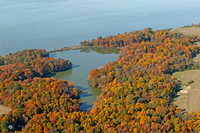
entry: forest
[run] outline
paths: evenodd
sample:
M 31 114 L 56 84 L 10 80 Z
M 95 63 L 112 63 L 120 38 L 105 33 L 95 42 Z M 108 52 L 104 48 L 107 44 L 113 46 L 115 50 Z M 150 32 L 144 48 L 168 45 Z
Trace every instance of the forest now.
M 92 111 L 84 112 L 80 110 L 81 101 L 79 98 L 81 91 L 76 88 L 72 82 L 54 79 L 45 77 L 49 74 L 60 71 L 71 69 L 71 61 L 60 59 L 55 59 L 49 56 L 45 50 L 26 50 L 0 57 L 0 89 L 0 103 L 11 107 L 12 111 L 0 117 L 0 132 L 12 132 L 16 131 L 23 132 L 87 132 L 91 133 L 106 132 L 110 133 L 121 132 L 194 132 L 200 131 L 200 110 L 196 113 L 189 113 L 172 104 L 173 98 L 179 90 L 181 83 L 170 75 L 174 72 L 186 70 L 199 69 L 200 65 L 199 62 L 193 62 L 192 58 L 196 56 L 199 52 L 199 48 L 194 43 L 200 41 L 200 37 L 192 35 L 188 36 L 175 33 L 171 33 L 167 30 L 153 31 L 150 27 L 141 31 L 137 31 L 105 37 L 99 37 L 90 41 L 83 41 L 80 45 L 87 46 L 106 47 L 110 48 L 121 47 L 125 47 L 120 51 L 120 55 L 116 61 L 107 63 L 104 68 L 93 69 L 88 76 L 88 80 L 91 85 L 97 87 L 103 91 L 94 103 Z

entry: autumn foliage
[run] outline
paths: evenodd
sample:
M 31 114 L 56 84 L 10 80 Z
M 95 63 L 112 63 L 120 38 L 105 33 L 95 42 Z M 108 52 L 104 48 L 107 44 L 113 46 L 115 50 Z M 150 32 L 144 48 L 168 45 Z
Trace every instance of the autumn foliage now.
M 164 32 L 161 34 L 160 35 L 160 31 L 154 31 L 150 28 L 147 28 L 141 31 L 135 31 L 128 33 L 120 34 L 112 36 L 101 37 L 101 36 L 96 39 L 92 39 L 91 41 L 84 41 L 80 43 L 81 45 L 86 46 L 92 46 L 109 48 L 124 47 L 132 44 L 133 43 L 141 43 L 142 41 L 147 42 L 163 41 L 167 38 L 179 39 L 188 38 L 190 42 L 193 42 L 198 40 L 198 37 L 196 36 L 189 36 L 187 37 L 183 35 L 179 34 L 172 34 L 168 32 Z
M 72 65 L 70 61 L 62 59 L 55 59 L 51 57 L 49 57 L 49 54 L 44 50 L 43 49 L 39 50 L 34 49 L 32 50 L 24 50 L 20 52 L 12 53 L 8 54 L 4 57 L 0 57 L 0 59 L 1 65 L 5 65 L 0 67 L 0 81 L 3 82 L 15 81 L 22 80 L 35 77 L 43 77 L 47 76 L 47 75 L 55 72 L 62 71 L 66 70 L 71 69 Z
M 101 87 L 102 92 L 95 103 L 95 107 L 91 110 L 88 116 L 91 119 L 86 119 L 83 123 L 95 123 L 92 125 L 84 126 L 85 131 L 116 132 L 173 132 L 196 132 L 200 130 L 199 113 L 195 114 L 186 113 L 172 104 L 173 97 L 178 90 L 180 83 L 174 78 L 170 74 L 177 71 L 187 70 L 199 68 L 199 64 L 193 62 L 192 58 L 198 53 L 198 49 L 196 45 L 192 44 L 196 41 L 199 41 L 199 37 L 195 36 L 186 36 L 179 34 L 173 34 L 166 31 L 153 31 L 145 29 L 144 31 L 136 32 L 141 38 L 137 41 L 133 41 L 134 39 L 132 35 L 132 40 L 124 41 L 125 36 L 133 33 L 102 38 L 99 38 L 91 42 L 100 41 L 109 38 L 105 43 L 100 43 L 100 46 L 114 46 L 119 47 L 124 45 L 118 45 L 118 42 L 128 42 L 125 47 L 121 52 L 121 54 L 115 62 L 109 63 L 103 68 L 94 69 L 90 72 L 88 80 L 92 86 Z M 115 44 L 113 45 L 106 45 L 108 44 Z M 147 35 L 146 39 L 143 38 Z
M 1 65 L 5 65 L 0 67 L 0 103 L 8 106 L 13 109 L 7 114 L 0 117 L 0 131 L 3 132 L 21 131 L 26 132 L 57 131 L 66 129 L 62 125 L 63 121 L 71 121 L 73 125 L 74 121 L 73 118 L 68 119 L 68 113 L 76 112 L 80 112 L 80 103 L 79 94 L 82 92 L 76 88 L 73 83 L 65 81 L 49 78 L 40 78 L 52 73 L 59 71 L 70 69 L 72 65 L 68 60 L 50 58 L 48 54 L 45 50 L 24 50 L 24 51 L 6 55 L 5 57 L 1 57 Z M 56 122 L 58 125 L 56 128 L 54 125 Z M 43 125 L 40 125 L 39 121 L 41 121 Z
M 87 112 L 81 111 L 79 107 L 81 103 L 79 96 L 81 91 L 75 88 L 73 84 L 67 81 L 47 78 L 42 78 L 46 75 L 58 71 L 70 69 L 71 64 L 69 61 L 51 58 L 44 50 L 31 50 L 14 53 L 0 58 L 0 64 L 5 66 L 0 66 L 0 103 L 13 108 L 9 113 L 0 117 L 0 132 L 12 132 L 17 131 L 24 132 L 85 132 L 90 133 L 97 132 L 106 132 L 110 133 L 121 132 L 133 132 L 137 133 L 142 132 L 196 132 L 200 131 L 200 112 L 194 113 L 188 113 L 172 104 L 173 97 L 175 96 L 180 86 L 180 82 L 171 76 L 173 72 L 200 68 L 200 64 L 193 62 L 192 58 L 197 55 L 199 48 L 193 43 L 200 40 L 198 36 L 186 36 L 179 34 L 173 34 L 165 30 L 161 31 L 152 31 L 151 27 L 141 31 L 136 31 L 103 38 L 99 37 L 90 41 L 85 41 L 80 44 L 85 45 L 103 47 L 125 47 L 121 51 L 121 53 L 117 60 L 97 69 L 93 69 L 88 76 L 89 83 L 93 86 L 101 88 L 102 92 L 95 102 L 92 110 Z M 13 128 L 9 128 L 11 124 Z

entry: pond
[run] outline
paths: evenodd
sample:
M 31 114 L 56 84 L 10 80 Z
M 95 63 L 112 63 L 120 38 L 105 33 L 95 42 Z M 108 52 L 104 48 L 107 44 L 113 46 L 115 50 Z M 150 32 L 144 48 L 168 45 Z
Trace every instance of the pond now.
M 54 78 L 67 80 L 69 81 L 73 81 L 77 88 L 82 90 L 83 91 L 80 97 L 82 100 L 81 110 L 86 111 L 91 110 L 93 105 L 93 101 L 95 101 L 97 96 L 99 96 L 101 92 L 100 88 L 91 87 L 88 82 L 87 80 L 88 76 L 89 73 L 92 69 L 97 68 L 101 65 L 106 65 L 110 60 L 111 62 L 117 60 L 117 58 L 119 51 L 118 49 L 94 48 L 90 49 L 90 48 L 78 50 L 71 50 L 62 52 L 58 52 L 50 55 L 56 58 L 61 58 L 70 60 L 73 64 L 72 69 L 62 72 L 58 72 L 54 77 Z

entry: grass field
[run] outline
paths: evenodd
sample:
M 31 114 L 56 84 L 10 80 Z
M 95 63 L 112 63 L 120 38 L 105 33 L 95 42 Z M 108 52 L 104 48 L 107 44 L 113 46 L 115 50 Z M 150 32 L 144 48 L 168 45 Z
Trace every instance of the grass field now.
M 191 112 L 197 112 L 198 109 L 200 109 L 200 70 L 191 70 L 189 71 L 177 72 L 172 75 L 173 76 L 183 82 L 182 83 L 181 89 L 183 89 L 177 93 L 177 97 L 175 98 L 173 103 L 183 109 L 186 109 L 186 111 Z M 200 27 L 185 27 L 183 28 L 177 28 L 170 30 L 171 32 L 176 33 L 181 33 L 185 35 L 190 35 L 192 34 L 200 36 Z M 200 54 L 198 54 L 194 59 L 194 61 L 200 61 Z M 186 86 L 185 84 L 189 81 L 194 81 L 194 82 Z M 199 48 L 200 46 L 200 42 L 197 42 L 196 44 Z
M 178 105 L 180 108 L 185 109 L 189 112 L 196 112 L 199 108 L 200 110 L 200 70 L 188 70 L 190 71 L 177 72 L 173 74 L 173 76 L 182 81 L 182 85 L 181 89 L 183 89 L 177 93 L 177 96 L 179 97 L 174 98 L 174 104 Z M 189 81 L 192 81 L 190 80 L 195 81 L 189 85 L 187 86 L 183 84 L 185 84 Z
M 9 107 L 2 105 L 0 105 L 0 115 L 8 113 L 11 109 Z
M 200 37 L 200 27 L 185 27 L 181 28 L 175 28 L 171 30 L 170 31 L 170 32 L 175 33 L 181 33 L 185 35 L 191 35 L 191 34 L 195 35 L 199 35 Z

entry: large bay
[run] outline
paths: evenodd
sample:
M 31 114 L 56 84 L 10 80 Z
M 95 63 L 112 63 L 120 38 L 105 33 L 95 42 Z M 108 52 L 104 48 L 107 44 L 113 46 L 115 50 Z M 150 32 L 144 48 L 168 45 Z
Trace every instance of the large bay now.
M 172 28 L 200 22 L 200 0 L 0 0 L 0 55 L 4 55 L 9 52 L 13 52 L 27 48 L 43 48 L 47 49 L 60 48 L 66 46 L 78 45 L 80 41 L 96 38 L 98 36 L 104 36 L 127 32 L 134 30 L 140 30 L 147 27 L 151 27 L 154 29 Z
M 120 33 L 129 32 L 135 30 L 141 30 L 147 27 L 151 27 L 155 30 L 160 29 L 172 28 L 200 22 L 200 0 L 128 0 L 0 0 L 0 55 L 4 55 L 10 52 L 14 52 L 25 49 L 42 48 L 49 50 L 58 49 L 67 46 L 79 45 L 80 41 L 87 40 L 101 36 L 103 37 Z M 60 79 L 64 79 L 75 82 L 76 87 L 83 90 L 81 97 L 83 104 L 81 107 L 82 110 L 90 110 L 93 102 L 100 93 L 100 90 L 89 86 L 87 80 L 87 76 L 90 70 L 108 62 L 116 60 L 117 54 L 105 49 L 99 49 L 91 50 L 86 49 L 82 50 L 73 50 L 57 53 L 53 56 L 56 58 L 60 58 L 69 59 L 73 64 L 73 69 L 68 71 L 58 73 L 54 76 Z

